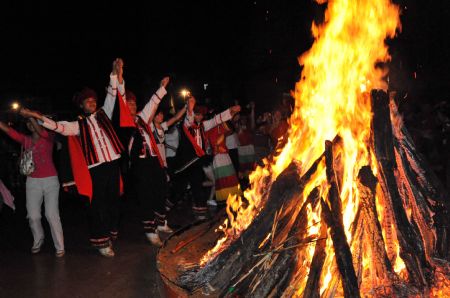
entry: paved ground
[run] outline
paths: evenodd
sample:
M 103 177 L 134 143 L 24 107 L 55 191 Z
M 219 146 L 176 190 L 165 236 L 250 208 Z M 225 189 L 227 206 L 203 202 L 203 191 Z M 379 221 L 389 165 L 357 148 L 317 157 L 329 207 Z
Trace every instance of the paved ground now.
M 104 258 L 90 247 L 87 239 L 88 235 L 87 222 L 83 206 L 77 198 L 62 194 L 60 207 L 65 239 L 66 251 L 65 257 L 59 259 L 54 256 L 54 249 L 47 223 L 43 220 L 46 231 L 46 241 L 42 252 L 36 256 L 29 253 L 32 242 L 32 237 L 28 226 L 24 204 L 24 195 L 15 193 L 17 210 L 14 214 L 7 206 L 0 213 L 0 297 L 160 297 L 158 286 L 159 275 L 156 269 L 155 260 L 157 249 L 151 246 L 146 240 L 136 214 L 138 207 L 133 199 L 127 199 L 123 201 L 123 212 L 119 239 L 114 244 L 116 255 L 113 259 Z M 191 215 L 175 210 L 171 217 L 177 220 L 177 225 L 181 226 L 192 220 Z M 190 210 L 184 206 L 184 210 Z

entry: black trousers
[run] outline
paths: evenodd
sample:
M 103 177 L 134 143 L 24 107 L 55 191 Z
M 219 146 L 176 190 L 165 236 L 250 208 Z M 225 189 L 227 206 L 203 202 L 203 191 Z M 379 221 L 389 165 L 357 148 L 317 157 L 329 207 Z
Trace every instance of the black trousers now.
M 186 188 L 188 183 L 190 184 L 193 196 L 194 204 L 194 211 L 205 209 L 205 213 L 207 211 L 206 206 L 206 197 L 203 191 L 202 184 L 204 180 L 204 173 L 201 162 L 197 161 L 186 169 L 185 170 L 174 175 L 173 187 L 174 189 L 174 194 L 171 200 L 174 205 L 181 199 Z
M 137 158 L 132 161 L 132 167 L 131 169 L 134 180 L 138 200 L 140 207 L 140 216 L 146 233 L 154 233 L 158 225 L 163 225 L 166 218 L 165 201 L 168 194 L 168 185 L 166 171 L 161 167 L 157 158 L 155 157 L 148 157 L 146 158 Z
M 172 179 L 173 175 L 174 176 L 176 157 L 166 157 L 166 160 L 168 168 L 168 173 Z
M 120 213 L 119 205 L 120 189 L 120 173 L 119 160 L 104 163 L 90 169 L 89 169 L 92 181 L 93 191 L 93 195 L 91 203 L 88 210 L 88 220 L 90 231 L 90 241 L 93 246 L 100 248 L 109 246 L 109 240 L 117 237 L 119 217 Z
M 237 148 L 235 149 L 229 149 L 228 152 L 229 155 L 235 170 L 236 174 L 238 174 L 240 169 L 239 163 L 239 159 L 238 150 Z

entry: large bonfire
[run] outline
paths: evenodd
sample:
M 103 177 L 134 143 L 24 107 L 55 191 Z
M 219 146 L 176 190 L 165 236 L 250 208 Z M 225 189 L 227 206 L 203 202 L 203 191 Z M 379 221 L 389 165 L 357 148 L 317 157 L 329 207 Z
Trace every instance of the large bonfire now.
M 329 0 L 323 24 L 312 24 L 312 31 L 315 41 L 311 49 L 299 58 L 303 69 L 300 81 L 294 86 L 295 109 L 291 117 L 289 135 L 275 157 L 265 161 L 265 166 L 257 168 L 250 176 L 251 186 L 242 197 L 229 197 L 227 204 L 228 220 L 219 228 L 224 235 L 201 260 L 202 269 L 208 267 L 220 254 L 225 252 L 249 227 L 268 204 L 269 193 L 278 177 L 294 162 L 299 177 L 309 176 L 299 193 L 275 212 L 271 220 L 272 226 L 258 246 L 261 250 L 260 260 L 234 279 L 236 288 L 241 282 L 254 289 L 261 285 L 257 279 L 245 281 L 249 277 L 274 265 L 273 255 L 287 250 L 294 251 L 295 257 L 291 258 L 296 263 L 281 294 L 285 296 L 312 296 L 311 283 L 316 283 L 320 296 L 331 297 L 342 294 L 391 296 L 396 294 L 421 295 L 425 287 L 430 295 L 450 295 L 448 280 L 441 275 L 446 265 L 434 261 L 437 237 L 432 221 L 432 212 L 406 200 L 413 191 L 408 183 L 399 183 L 406 174 L 400 169 L 394 173 L 398 184 L 405 185 L 405 189 L 399 189 L 401 204 L 405 210 L 407 221 L 420 236 L 422 252 L 417 251 L 417 263 L 408 256 L 416 251 L 407 251 L 405 243 L 412 240 L 404 235 L 405 228 L 395 214 L 395 203 L 390 203 L 381 182 L 373 184 L 367 182 L 368 177 L 376 177 L 382 181 L 385 175 L 380 168 L 381 161 L 374 148 L 373 123 L 374 103 L 370 92 L 375 89 L 387 90 L 385 64 L 390 58 L 385 40 L 393 37 L 400 28 L 399 8 L 388 0 Z M 391 102 L 390 117 L 393 127 L 392 134 L 399 139 L 405 139 L 400 118 Z M 335 214 L 340 214 L 344 243 L 339 244 L 339 230 L 333 230 Z M 279 228 L 278 224 L 288 227 L 292 226 L 303 220 L 304 232 L 293 233 L 287 228 Z M 346 247 L 351 254 L 350 273 L 343 272 Z M 346 283 L 353 275 L 358 281 L 357 294 Z M 414 282 L 421 289 L 402 292 L 398 289 Z M 402 152 L 397 149 L 395 159 L 401 164 Z M 335 252 L 336 245 L 340 245 L 344 254 Z M 370 174 L 363 179 L 360 174 L 365 172 Z M 296 237 L 303 239 L 296 242 L 290 241 Z M 338 199 L 339 203 L 333 202 L 333 195 Z M 212 279 L 205 273 L 203 279 Z M 372 184 L 373 196 L 369 195 Z M 373 225 L 367 224 L 372 217 Z M 437 283 L 435 277 L 443 278 Z M 289 219 L 280 220 L 288 215 Z M 377 240 L 377 228 L 380 232 Z M 315 171 L 308 173 L 312 167 Z
M 311 49 L 300 57 L 300 63 L 303 67 L 301 79 L 296 85 L 294 94 L 296 103 L 294 112 L 290 120 L 290 129 L 287 143 L 270 163 L 266 160 L 266 166 L 258 168 L 250 177 L 252 188 L 244 194 L 248 202 L 244 204 L 240 197 L 230 198 L 227 203 L 231 220 L 225 238 L 235 237 L 245 230 L 263 205 L 261 198 L 271 182 L 295 159 L 301 163 L 301 176 L 324 151 L 324 141 L 333 139 L 338 134 L 344 139 L 345 182 L 341 192 L 341 198 L 344 205 L 347 231 L 353 219 L 358 198 L 355 192 L 356 178 L 361 167 L 370 163 L 372 158 L 368 150 L 369 146 L 371 116 L 370 89 L 387 89 L 386 82 L 382 79 L 386 73 L 380 68 L 376 68 L 377 63 L 389 61 L 388 49 L 384 42 L 386 38 L 393 38 L 400 25 L 399 18 L 399 9 L 387 0 L 358 1 L 336 0 L 328 3 L 324 24 L 318 25 L 313 22 L 312 29 L 315 41 Z M 299 203 L 300 206 L 310 191 L 317 185 L 321 185 L 322 196 L 326 196 L 326 181 L 324 166 L 315 181 L 311 181 Z M 219 242 L 218 251 L 222 247 Z M 319 227 L 313 226 L 318 231 Z

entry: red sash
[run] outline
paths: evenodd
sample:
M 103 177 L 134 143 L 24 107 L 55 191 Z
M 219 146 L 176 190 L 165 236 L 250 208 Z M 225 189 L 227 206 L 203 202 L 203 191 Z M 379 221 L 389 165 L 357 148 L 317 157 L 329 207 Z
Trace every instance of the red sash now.
M 122 96 L 118 90 L 117 93 L 119 102 L 120 116 L 120 127 L 136 127 L 136 126 L 127 104 L 124 101 Z
M 197 156 L 200 157 L 204 156 L 205 154 L 204 150 L 199 146 L 194 138 L 191 134 L 186 125 L 183 125 L 183 130 L 194 149 Z
M 153 131 L 151 130 L 151 126 L 146 124 L 148 128 L 149 134 L 149 136 L 151 144 L 150 144 L 157 157 L 160 164 L 161 168 L 164 168 L 165 166 L 160 152 L 153 134 Z
M 143 127 L 146 132 L 149 136 L 150 142 L 150 146 L 153 151 L 156 155 L 160 164 L 161 168 L 164 168 L 165 166 L 160 153 L 154 137 L 153 132 L 150 125 L 147 124 L 141 117 L 137 116 L 137 122 L 144 127 Z M 145 141 L 145 137 L 143 136 L 142 137 Z M 143 150 L 146 150 L 144 147 Z
M 91 176 L 90 175 L 87 165 L 81 146 L 79 138 L 76 136 L 68 136 L 68 145 L 72 171 L 75 183 L 79 194 L 89 197 L 90 202 L 91 201 L 93 192 Z

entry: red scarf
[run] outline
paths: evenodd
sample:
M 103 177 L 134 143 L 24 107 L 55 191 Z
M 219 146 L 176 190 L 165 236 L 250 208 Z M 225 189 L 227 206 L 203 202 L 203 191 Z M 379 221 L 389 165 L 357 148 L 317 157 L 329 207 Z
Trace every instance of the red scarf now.
M 122 96 L 118 90 L 117 93 L 119 102 L 120 116 L 120 127 L 136 127 L 136 126 L 127 104 L 124 101 Z
M 204 150 L 199 146 L 194 138 L 186 126 L 187 125 L 183 125 L 183 130 L 194 149 L 197 156 L 200 157 L 204 156 L 205 154 Z M 193 124 L 193 128 L 198 128 L 198 126 L 194 126 Z
M 85 158 L 84 157 L 79 138 L 76 136 L 68 136 L 68 145 L 72 171 L 75 183 L 79 194 L 89 197 L 90 202 L 91 201 L 93 192 L 92 186 L 92 182 Z
M 150 125 L 149 125 L 143 121 L 141 122 L 145 125 L 146 125 L 147 134 L 149 135 L 150 143 L 151 148 L 152 148 L 156 155 L 160 164 L 161 168 L 163 168 L 165 167 L 164 162 L 162 159 L 162 157 L 153 134 L 153 132 Z M 155 128 L 156 130 L 156 127 Z

